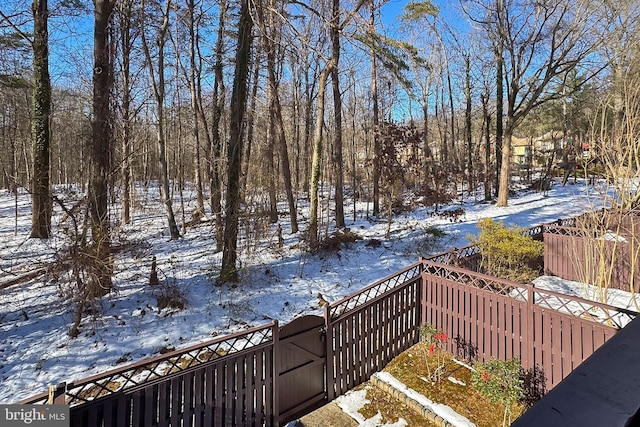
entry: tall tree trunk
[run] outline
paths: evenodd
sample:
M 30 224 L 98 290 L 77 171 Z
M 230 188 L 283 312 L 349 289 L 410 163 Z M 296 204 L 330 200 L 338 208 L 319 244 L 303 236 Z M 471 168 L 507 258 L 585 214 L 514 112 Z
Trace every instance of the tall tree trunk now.
M 122 84 L 122 133 L 121 138 L 122 150 L 121 181 L 122 179 L 121 224 L 127 224 L 130 222 L 130 216 L 132 185 L 131 180 L 132 153 L 131 146 L 132 139 L 131 134 L 131 72 L 130 68 L 131 64 L 132 37 L 131 30 L 132 1 L 130 0 L 119 2 L 120 6 L 119 10 L 120 20 L 120 47 L 122 58 L 121 72 Z
M 461 163 L 458 154 L 458 150 L 456 150 L 455 113 L 454 105 L 452 84 L 451 77 L 451 73 L 448 60 L 448 56 L 445 48 L 443 44 L 443 50 L 445 57 L 446 74 L 447 82 L 448 93 L 450 113 L 451 116 L 450 121 L 450 142 L 451 146 L 450 153 L 456 170 L 459 170 L 460 164 Z M 446 121 L 446 113 L 444 116 Z M 443 106 L 444 104 L 444 98 L 443 100 Z
M 47 0 L 34 0 L 32 8 L 34 21 L 33 60 L 34 83 L 33 87 L 32 110 L 33 173 L 32 188 L 32 227 L 30 237 L 45 239 L 50 237 L 52 208 L 49 171 L 50 157 L 50 132 L 49 125 L 51 105 L 51 88 L 48 63 L 48 13 Z
M 498 198 L 496 206 L 501 207 L 506 207 L 508 204 L 509 193 L 510 175 L 511 142 L 512 140 L 512 129 L 507 125 L 505 131 L 503 138 L 502 151 L 502 164 L 500 170 L 500 176 Z
M 380 214 L 380 172 L 381 168 L 380 155 L 381 146 L 378 134 L 379 120 L 379 109 L 377 83 L 377 72 L 376 55 L 373 47 L 370 52 L 371 58 L 371 87 L 373 115 L 373 137 L 374 141 L 373 154 L 373 172 L 372 176 L 373 180 L 373 216 Z M 375 0 L 372 0 L 370 7 L 370 13 L 369 30 L 372 34 L 375 33 Z
M 111 139 L 110 118 L 110 101 L 111 67 L 109 48 L 109 36 L 108 29 L 110 16 L 116 0 L 94 0 L 95 9 L 94 14 L 95 25 L 94 32 L 93 101 L 92 139 L 89 152 L 90 160 L 90 170 L 88 195 L 91 226 L 93 244 L 95 249 L 93 266 L 95 270 L 91 275 L 94 281 L 90 286 L 89 299 L 103 295 L 108 292 L 111 287 L 112 264 L 110 257 L 110 228 L 108 210 L 108 180 L 110 168 Z
M 472 142 L 472 116 L 471 118 L 472 110 L 471 87 L 471 64 L 469 55 L 465 55 L 464 62 L 465 60 L 465 96 L 466 100 L 465 119 L 465 135 L 467 154 L 466 164 L 468 183 L 468 194 L 472 193 L 474 184 L 473 179 L 473 156 L 472 149 L 473 151 Z
M 432 165 L 434 164 L 434 160 L 432 154 L 429 144 L 429 115 L 428 108 L 429 104 L 428 99 L 428 92 L 424 99 L 424 103 L 422 107 L 423 119 L 423 141 L 424 163 L 424 175 L 423 182 L 426 183 L 428 182 L 429 178 L 433 179 L 433 170 Z
M 230 136 L 227 151 L 228 159 L 226 209 L 224 243 L 222 262 L 220 276 L 220 281 L 237 281 L 238 273 L 236 265 L 237 259 L 237 241 L 239 221 L 240 199 L 240 172 L 242 164 L 243 144 L 243 123 L 247 98 L 248 74 L 252 41 L 252 18 L 249 8 L 249 0 L 241 0 L 241 6 L 239 20 L 238 42 L 235 63 L 234 79 L 230 109 Z
M 195 5 L 194 0 L 188 0 L 187 5 L 189 12 L 189 70 L 188 77 L 191 102 L 193 127 L 192 132 L 194 138 L 195 150 L 195 178 L 197 209 L 197 216 L 204 215 L 204 197 L 201 158 L 200 127 L 200 118 L 198 102 L 198 84 L 199 72 L 197 72 L 197 64 L 196 60 L 197 56 L 197 43 L 195 17 Z
M 332 83 L 334 107 L 334 137 L 333 141 L 334 147 L 334 152 L 333 165 L 335 172 L 335 217 L 336 227 L 341 228 L 345 227 L 344 208 L 344 197 L 343 195 L 344 185 L 342 123 L 342 96 L 340 92 L 339 79 L 340 37 L 339 25 L 340 17 L 340 0 L 333 0 L 331 35 L 332 43 L 332 56 L 336 64 L 332 71 Z
M 488 103 L 489 97 L 488 94 L 482 96 L 482 105 L 484 128 L 484 137 L 485 141 L 484 148 L 485 153 L 484 156 L 484 195 L 485 201 L 489 201 L 492 199 L 491 184 L 491 158 L 490 154 L 491 150 L 491 117 L 489 112 Z
M 271 223 L 276 223 L 278 220 L 277 197 L 276 179 L 277 175 L 275 159 L 275 137 L 275 121 L 273 103 L 273 90 L 269 88 L 267 96 L 269 100 L 269 121 L 266 132 L 266 143 L 265 156 L 266 170 L 268 185 L 267 183 L 269 202 L 269 219 Z
M 308 234 L 309 238 L 309 247 L 313 250 L 317 249 L 319 241 L 318 230 L 319 196 L 319 189 L 322 161 L 322 145 L 325 105 L 326 90 L 328 77 L 332 71 L 331 68 L 335 65 L 332 59 L 326 66 L 319 76 L 318 89 L 316 119 L 313 141 L 313 150 L 311 168 L 310 193 L 310 217 Z
M 305 93 L 304 112 L 303 148 L 303 182 L 305 186 L 303 190 L 307 195 L 310 198 L 311 171 L 310 150 L 312 143 L 313 111 L 314 87 L 316 83 L 316 79 L 311 77 L 309 73 L 303 72 Z
M 298 233 L 297 209 L 293 192 L 290 164 L 281 104 L 279 97 L 279 80 L 276 74 L 276 59 L 277 41 L 280 40 L 281 33 L 276 24 L 274 16 L 276 12 L 275 5 L 271 2 L 269 9 L 268 25 L 263 25 L 263 31 L 266 35 L 265 39 L 265 44 L 267 59 L 267 70 L 269 86 L 269 96 L 270 100 L 269 105 L 271 121 L 270 125 L 273 141 L 279 150 L 285 190 L 290 213 L 291 229 L 292 233 Z M 267 23 L 262 15 L 262 22 Z
M 256 112 L 256 108 L 258 93 L 258 89 L 260 85 L 260 77 L 261 63 L 260 58 L 262 53 L 258 50 L 255 55 L 254 67 L 252 79 L 251 102 L 248 111 L 246 145 L 243 156 L 243 166 L 241 180 L 241 200 L 246 195 L 247 179 L 249 172 L 249 167 L 251 162 L 251 158 L 253 143 L 253 139 L 255 127 Z
M 495 150 L 495 160 L 496 164 L 495 169 L 495 183 L 494 185 L 495 195 L 498 196 L 500 185 L 499 171 L 501 170 L 503 155 L 502 156 L 503 132 L 503 106 L 504 88 L 503 84 L 504 80 L 503 75 L 504 66 L 503 61 L 502 50 L 500 47 L 496 53 L 496 127 Z
M 222 193 L 220 173 L 221 147 L 220 124 L 224 106 L 225 92 L 223 70 L 223 61 L 224 37 L 226 22 L 227 0 L 220 0 L 219 5 L 219 19 L 217 37 L 215 48 L 214 76 L 213 99 L 213 109 L 211 131 L 211 143 L 207 150 L 209 154 L 208 158 L 210 187 L 211 187 L 210 200 L 212 213 L 215 217 L 216 241 L 216 252 L 223 250 L 224 230 L 222 208 Z
M 180 237 L 180 232 L 177 225 L 173 209 L 169 183 L 167 159 L 165 135 L 164 116 L 165 83 L 164 64 L 164 48 L 166 40 L 166 34 L 169 24 L 169 13 L 171 5 L 171 0 L 166 0 L 165 7 L 163 13 L 163 21 L 159 31 L 156 43 L 158 47 L 158 67 L 157 80 L 151 56 L 144 29 L 144 15 L 141 15 L 142 36 L 143 46 L 148 65 L 148 69 L 156 104 L 157 126 L 157 140 L 159 160 L 161 171 L 161 183 L 160 188 L 161 198 L 167 218 L 171 238 L 176 239 Z M 146 3 L 142 0 L 142 9 Z

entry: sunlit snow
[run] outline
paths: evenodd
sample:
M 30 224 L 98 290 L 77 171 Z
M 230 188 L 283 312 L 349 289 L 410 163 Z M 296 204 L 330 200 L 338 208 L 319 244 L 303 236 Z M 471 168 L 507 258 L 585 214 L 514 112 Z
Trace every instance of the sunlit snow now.
M 275 320 L 283 324 L 302 314 L 322 314 L 318 293 L 329 301 L 335 301 L 428 255 L 467 244 L 467 235 L 477 233 L 476 222 L 488 216 L 509 225 L 531 226 L 577 215 L 600 204 L 586 195 L 595 193 L 579 184 L 553 187 L 545 198 L 542 193 L 526 191 L 510 199 L 508 207 L 499 208 L 471 197 L 457 203 L 465 211 L 457 223 L 435 215 L 432 208 L 421 207 L 394 217 L 389 238 L 385 238 L 388 222 L 365 218 L 371 207 L 359 202 L 354 221 L 351 200 L 345 204 L 347 227 L 363 239 L 341 248 L 339 252 L 311 254 L 302 250 L 301 240 L 307 225 L 308 211 L 303 198 L 299 200 L 300 233 L 290 235 L 287 215 L 280 216 L 285 246 L 278 247 L 277 224 L 249 220 L 240 235 L 240 282 L 237 286 L 215 284 L 222 256 L 215 251 L 215 232 L 212 221 L 190 228 L 177 240 L 170 240 L 157 188 L 138 189 L 138 202 L 130 225 L 114 227 L 114 244 L 123 245 L 115 255 L 114 292 L 103 298 L 96 313 L 86 313 L 79 336 L 73 340 L 68 334 L 73 318 L 74 305 L 68 295 L 72 290 L 61 270 L 2 289 L 9 281 L 53 262 L 65 241 L 63 234 L 74 231 L 70 220 L 63 221 L 62 211 L 56 205 L 53 221 L 53 237 L 46 241 L 29 239 L 31 220 L 30 196 L 22 191 L 17 198 L 3 189 L 0 193 L 0 403 L 11 403 L 45 391 L 49 385 L 73 381 L 158 354 L 163 349 L 184 347 Z M 148 285 L 152 256 L 156 258 L 161 284 L 175 286 L 187 298 L 184 310 L 158 310 L 157 288 Z M 448 235 L 436 245 L 425 237 L 433 225 Z M 71 205 L 79 196 L 56 188 L 57 195 Z M 195 198 L 185 194 L 185 213 L 195 209 Z M 115 208 L 111 216 L 118 219 L 119 213 Z M 375 238 L 381 245 L 370 244 Z

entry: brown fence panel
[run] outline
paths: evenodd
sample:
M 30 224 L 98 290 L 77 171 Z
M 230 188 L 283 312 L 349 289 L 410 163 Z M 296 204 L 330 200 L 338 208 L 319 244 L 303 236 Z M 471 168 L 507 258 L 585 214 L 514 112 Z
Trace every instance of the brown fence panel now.
M 557 227 L 547 229 L 544 235 L 544 269 L 546 274 L 557 276 L 567 280 L 595 282 L 600 272 L 603 276 L 603 281 L 610 288 L 630 292 L 632 283 L 640 278 L 640 264 L 637 260 L 639 250 L 625 241 L 594 241 L 580 236 L 581 230 L 574 228 L 570 229 Z M 634 271 L 635 280 L 631 278 L 632 267 Z M 620 235 L 623 239 L 626 235 Z
M 547 390 L 553 388 L 569 375 L 572 371 L 598 348 L 616 333 L 617 329 L 591 321 L 534 305 L 532 309 L 533 329 L 533 336 L 529 343 L 533 357 L 532 363 L 524 368 L 541 367 L 545 373 Z
M 564 234 L 544 232 L 544 268 L 545 274 L 550 275 L 557 276 L 567 280 L 579 281 L 578 274 L 574 266 L 574 259 L 583 259 L 583 245 L 572 239 L 578 239 L 574 236 L 573 238 Z
M 451 266 L 424 261 L 423 280 L 422 319 L 446 333 L 453 339 L 448 342 L 448 350 L 461 357 L 483 360 L 494 358 L 505 360 L 518 357 L 525 369 L 539 368 L 545 373 L 547 390 L 555 386 L 620 328 L 635 317 L 637 313 L 603 304 L 511 282 Z
M 518 301 L 513 298 L 459 283 L 451 279 L 425 274 L 425 297 L 423 301 L 424 312 L 423 317 L 424 321 L 445 332 L 449 338 L 448 343 L 448 350 L 463 357 L 460 353 L 463 350 L 483 361 L 492 357 L 502 359 L 517 357 L 523 359 L 523 342 L 526 337 L 523 324 L 523 314 L 526 310 L 526 302 Z M 469 352 L 469 345 L 473 350 Z
M 265 363 L 264 358 L 273 351 L 271 347 L 264 347 L 209 364 L 145 386 L 139 389 L 131 390 L 93 401 L 71 408 L 71 425 L 75 427 L 84 426 L 90 427 L 151 426 L 256 426 L 271 425 L 273 421 L 268 410 L 272 405 L 273 376 L 269 364 Z
M 327 320 L 327 353 L 328 357 L 327 374 L 328 399 L 331 400 L 369 379 L 372 373 L 382 369 L 394 358 L 419 341 L 421 264 L 417 263 L 409 267 L 335 303 L 325 307 L 325 316 Z
M 638 313 L 477 273 L 480 259 L 477 247 L 466 247 L 420 261 L 326 307 L 324 318 L 313 316 L 295 320 L 280 329 L 275 322 L 110 371 L 57 389 L 55 402 L 71 404 L 71 425 L 75 427 L 166 426 L 206 426 L 275 425 L 303 412 L 313 405 L 333 399 L 369 379 L 373 373 L 383 368 L 395 357 L 419 341 L 420 325 L 428 322 L 448 335 L 448 350 L 465 359 L 520 358 L 524 369 L 541 368 L 545 374 L 547 390 L 553 387 Z M 574 228 L 545 226 L 528 231 L 532 237 L 539 238 L 544 229 L 546 272 L 566 279 L 579 280 L 571 260 L 580 255 Z M 43 393 L 18 403 L 45 403 L 48 395 Z
M 277 336 L 277 322 L 266 325 L 152 358 L 69 384 L 62 388 L 57 402 L 70 404 L 71 426 L 76 427 L 177 426 L 221 426 L 274 425 L 274 406 L 273 337 Z M 39 395 L 27 400 L 18 403 L 43 403 Z

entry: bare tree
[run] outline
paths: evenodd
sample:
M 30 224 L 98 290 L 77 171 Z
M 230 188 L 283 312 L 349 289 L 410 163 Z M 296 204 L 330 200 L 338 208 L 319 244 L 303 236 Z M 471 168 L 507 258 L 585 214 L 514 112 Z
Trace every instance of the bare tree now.
M 318 224 L 319 188 L 322 162 L 323 134 L 326 90 L 329 77 L 332 75 L 334 68 L 338 66 L 338 57 L 335 56 L 336 51 L 332 49 L 332 54 L 326 62 L 319 76 L 318 83 L 318 91 L 316 109 L 316 120 L 312 146 L 313 148 L 311 169 L 310 192 L 310 217 L 308 233 L 309 245 L 311 249 L 316 249 L 318 245 Z M 332 15 L 329 21 L 330 31 L 342 31 L 345 27 L 364 4 L 367 0 L 360 0 L 346 17 L 342 20 L 339 11 L 339 4 L 332 4 Z
M 48 62 L 49 53 L 48 48 L 48 13 L 47 0 L 34 0 L 32 9 L 34 18 L 33 61 L 34 80 L 32 105 L 33 111 L 32 126 L 33 156 L 32 211 L 32 223 L 31 238 L 49 238 L 51 225 L 51 195 L 49 171 L 50 155 L 50 130 L 49 126 L 51 105 L 51 87 Z
M 527 114 L 537 106 L 566 95 L 547 90 L 552 81 L 567 75 L 567 72 L 584 63 L 600 41 L 591 34 L 590 29 L 594 24 L 593 10 L 579 0 L 575 1 L 554 0 L 550 2 L 519 2 L 512 0 L 496 0 L 495 4 L 481 5 L 481 17 L 470 15 L 474 21 L 484 26 L 494 46 L 497 60 L 498 79 L 502 82 L 503 77 L 506 91 L 506 107 L 501 159 L 499 188 L 497 206 L 504 206 L 508 204 L 511 167 L 511 141 L 515 130 Z M 498 85 L 497 99 L 502 99 L 502 94 Z M 590 74 L 597 74 L 602 67 L 593 70 Z M 502 59 L 505 73 L 501 77 Z
M 240 4 L 239 25 L 235 63 L 234 79 L 230 109 L 230 137 L 227 149 L 228 164 L 227 169 L 227 189 L 225 211 L 226 216 L 225 221 L 224 244 L 221 269 L 219 281 L 238 281 L 237 260 L 237 243 L 240 208 L 240 172 L 242 164 L 243 144 L 243 124 L 246 108 L 249 67 L 251 55 L 253 21 L 249 5 L 249 0 L 241 0 Z
M 94 261 L 91 266 L 95 269 L 92 275 L 92 282 L 88 295 L 90 299 L 103 295 L 111 289 L 111 280 L 112 266 L 110 250 L 110 225 L 108 207 L 108 187 L 111 162 L 112 140 L 110 102 L 110 91 L 112 79 L 112 66 L 110 53 L 109 20 L 115 4 L 115 0 L 94 0 L 94 56 L 93 79 L 93 107 L 92 136 L 89 153 L 89 179 L 88 198 L 92 238 L 94 249 Z
M 340 59 L 340 32 L 337 25 L 332 25 L 330 31 L 331 35 L 332 55 L 336 62 L 336 66 L 332 70 L 332 83 L 334 115 L 333 152 L 333 167 L 335 171 L 335 217 L 336 227 L 340 228 L 345 227 L 344 208 L 344 179 L 343 156 L 343 135 L 342 112 L 342 95 L 340 91 L 340 69 L 339 65 Z M 332 5 L 332 13 L 333 19 L 339 21 L 340 17 L 340 0 L 333 0 Z
M 373 216 L 380 214 L 380 193 L 381 163 L 380 158 L 381 144 L 377 130 L 380 125 L 380 112 L 378 94 L 378 73 L 376 53 L 372 45 L 370 49 L 371 65 L 371 88 L 372 104 L 373 124 L 374 132 L 373 136 L 374 140 L 373 155 Z M 371 0 L 369 22 L 369 30 L 371 34 L 375 33 L 375 21 L 376 5 L 375 0 Z
M 269 135 L 274 141 L 279 150 L 284 184 L 290 215 L 292 233 L 298 233 L 297 208 L 293 192 L 290 164 L 281 103 L 279 93 L 279 84 L 276 67 L 276 60 L 278 56 L 279 42 L 282 38 L 281 23 L 276 22 L 276 14 L 283 14 L 276 9 L 275 1 L 270 0 L 269 5 L 266 9 L 270 12 L 266 17 L 262 12 L 264 7 L 260 8 L 261 27 L 264 38 L 264 43 L 267 62 L 267 72 L 270 122 Z M 272 201 L 272 212 L 276 209 Z
M 133 106 L 133 73 L 131 67 L 134 54 L 134 45 L 139 35 L 134 20 L 135 9 L 133 0 L 125 0 L 117 3 L 115 11 L 117 15 L 119 36 L 118 43 L 120 66 L 117 77 L 121 83 L 118 93 L 120 97 L 120 133 L 122 156 L 120 169 L 122 190 L 121 211 L 121 224 L 130 223 L 131 198 L 133 191 L 132 178 L 133 134 L 133 122 L 136 112 Z
M 157 48 L 157 73 L 154 67 L 151 52 L 145 31 L 146 27 L 145 23 L 146 13 L 140 15 L 142 43 L 147 63 L 149 77 L 156 103 L 157 137 L 158 152 L 161 169 L 161 200 L 164 206 L 170 232 L 171 238 L 175 239 L 180 237 L 180 232 L 176 222 L 172 204 L 172 200 L 170 191 L 165 138 L 164 102 L 165 98 L 165 74 L 164 49 L 169 23 L 169 16 L 171 5 L 171 0 L 166 0 L 161 17 L 161 24 L 158 30 L 156 42 Z M 146 2 L 142 0 L 141 6 L 144 11 Z
M 33 20 L 33 39 L 13 23 L 6 14 L 0 10 L 0 18 L 15 30 L 17 34 L 30 44 L 33 54 L 33 77 L 31 135 L 33 151 L 33 173 L 31 185 L 32 197 L 32 225 L 30 237 L 44 239 L 49 238 L 51 230 L 51 220 L 52 210 L 50 180 L 50 124 L 51 102 L 51 85 L 49 71 L 48 0 L 33 0 L 32 6 Z
M 217 36 L 214 54 L 214 83 L 212 96 L 213 100 L 213 112 L 211 122 L 211 140 L 207 147 L 208 171 L 210 186 L 211 211 L 215 215 L 216 241 L 216 251 L 221 251 L 223 247 L 224 231 L 222 212 L 222 194 L 220 173 L 221 147 L 221 137 L 220 124 L 224 107 L 225 93 L 223 70 L 224 35 L 226 28 L 227 0 L 220 0 L 218 9 L 219 11 L 219 19 Z

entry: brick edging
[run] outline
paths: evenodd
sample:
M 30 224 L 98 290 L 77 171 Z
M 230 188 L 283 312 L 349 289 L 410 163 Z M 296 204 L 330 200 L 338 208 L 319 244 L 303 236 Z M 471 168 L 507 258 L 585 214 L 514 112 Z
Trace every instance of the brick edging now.
M 404 392 L 394 387 L 388 383 L 382 380 L 375 375 L 370 378 L 370 380 L 373 385 L 405 404 L 410 408 L 425 418 L 439 427 L 444 427 L 455 426 L 451 422 L 434 413 L 430 408 L 422 404 L 410 397 Z

